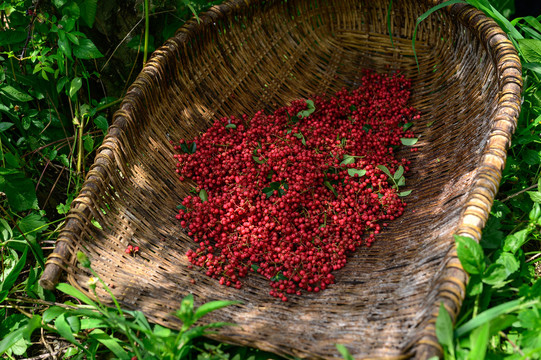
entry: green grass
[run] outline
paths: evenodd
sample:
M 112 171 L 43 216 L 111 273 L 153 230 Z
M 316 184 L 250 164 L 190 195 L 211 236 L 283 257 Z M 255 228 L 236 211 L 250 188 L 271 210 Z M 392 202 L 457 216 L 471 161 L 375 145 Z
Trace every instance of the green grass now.
M 186 324 L 179 332 L 148 323 L 143 313 L 104 305 L 89 299 L 67 284 L 60 284 L 57 292 L 46 291 L 38 285 L 47 253 L 51 251 L 70 204 L 78 192 L 93 157 L 107 130 L 108 119 L 120 99 L 108 97 L 102 90 L 102 71 L 110 62 L 87 35 L 94 24 L 98 0 L 56 0 L 35 10 L 31 0 L 8 0 L 0 4 L 0 113 L 2 117 L 0 121 L 0 354 L 5 358 L 29 357 L 56 351 L 49 346 L 54 341 L 60 345 L 59 357 L 72 358 L 97 357 L 178 359 L 257 359 L 280 358 L 261 351 L 218 343 L 201 337 L 204 332 L 226 324 L 215 324 L 207 328 L 198 327 L 194 320 L 231 303 L 217 301 L 194 309 L 192 297 L 186 297 L 176 315 Z M 541 353 L 541 284 L 539 280 L 541 260 L 540 230 L 541 224 L 541 15 L 537 14 L 513 19 L 514 1 L 468 0 L 497 21 L 517 47 L 524 69 L 523 105 L 498 194 L 480 244 L 463 237 L 456 238 L 459 257 L 471 276 L 462 310 L 454 325 L 443 307 L 435 327 L 447 359 L 538 359 Z M 218 1 L 153 1 L 140 10 L 151 20 L 163 24 L 158 31 L 147 22 L 137 30 L 143 35 L 121 44 L 135 53 L 141 49 L 153 49 L 162 42 L 195 11 L 200 11 Z M 135 72 L 142 67 L 142 58 L 132 65 Z M 348 359 L 347 349 L 339 346 L 338 351 Z M 94 286 L 101 281 L 96 275 Z M 81 257 L 83 265 L 91 266 Z

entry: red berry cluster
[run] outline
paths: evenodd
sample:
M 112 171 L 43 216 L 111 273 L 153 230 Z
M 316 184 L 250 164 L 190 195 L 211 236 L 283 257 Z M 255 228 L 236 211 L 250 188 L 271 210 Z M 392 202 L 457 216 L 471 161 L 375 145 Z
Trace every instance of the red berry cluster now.
M 409 161 L 394 159 L 394 151 L 401 143 L 401 139 L 414 137 L 406 124 L 420 115 L 408 105 L 410 82 L 401 75 L 385 76 L 367 72 L 363 75 L 361 87 L 352 91 L 343 89 L 330 99 L 324 94 L 309 100 L 296 100 L 288 107 L 279 108 L 270 116 L 258 111 L 253 118 L 224 118 L 214 123 L 210 129 L 192 142 L 181 141 L 176 147 L 177 171 L 181 180 L 189 178 L 197 183 L 195 194 L 184 199 L 176 217 L 199 247 L 186 253 L 190 262 L 205 269 L 208 276 L 219 279 L 220 284 L 241 288 L 241 278 L 252 272 L 257 272 L 271 281 L 271 295 L 287 302 L 287 294 L 301 294 L 302 290 L 317 292 L 328 287 L 335 279 L 331 272 L 346 265 L 346 256 L 363 243 L 370 246 L 375 236 L 391 221 L 403 213 L 406 204 L 399 195 L 398 188 L 378 165 L 384 165 L 391 175 L 408 170 Z

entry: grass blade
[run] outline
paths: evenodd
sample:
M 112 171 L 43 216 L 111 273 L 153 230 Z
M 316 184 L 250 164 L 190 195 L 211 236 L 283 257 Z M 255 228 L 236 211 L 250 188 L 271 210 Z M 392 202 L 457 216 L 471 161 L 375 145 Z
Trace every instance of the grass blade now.
M 415 41 L 418 29 L 418 25 L 429 16 L 433 13 L 447 6 L 460 3 L 465 3 L 465 1 L 461 0 L 450 0 L 439 4 L 431 8 L 427 11 L 417 18 L 416 24 L 414 30 L 412 41 L 412 46 L 417 67 L 417 68 L 420 73 L 420 70 L 417 56 L 415 48 Z

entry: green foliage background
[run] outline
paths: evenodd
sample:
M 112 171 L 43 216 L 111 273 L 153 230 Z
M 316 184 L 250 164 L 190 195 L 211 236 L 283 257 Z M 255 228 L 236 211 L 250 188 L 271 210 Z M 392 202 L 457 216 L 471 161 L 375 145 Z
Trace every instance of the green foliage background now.
M 194 319 L 230 303 L 216 303 L 196 310 L 189 296 L 177 314 L 187 326 L 178 333 L 149 323 L 141 313 L 106 307 L 87 298 L 63 283 L 56 294 L 45 290 L 38 285 L 47 252 L 52 250 L 56 236 L 72 201 L 78 192 L 95 152 L 107 131 L 110 118 L 126 88 L 142 67 L 144 59 L 191 16 L 221 1 L 156 0 L 105 2 L 94 0 L 5 0 L 0 5 L 0 283 L 0 354 L 6 358 L 26 357 L 53 351 L 66 358 L 100 357 L 109 356 L 128 360 L 134 355 L 140 358 L 256 359 L 278 357 L 251 349 L 234 347 L 198 338 L 206 330 L 195 326 Z M 459 257 L 471 276 L 464 304 L 455 325 L 442 306 L 436 328 L 447 359 L 538 359 L 541 355 L 541 253 L 539 230 L 541 226 L 541 13 L 514 18 L 514 0 L 467 0 L 500 23 L 518 49 L 524 69 L 523 105 L 500 188 L 480 244 L 463 237 L 456 238 Z M 40 329 L 63 344 L 59 351 L 48 348 L 48 341 L 35 330 Z M 347 349 L 339 345 L 337 351 L 348 359 Z M 71 302 L 75 297 L 84 305 Z

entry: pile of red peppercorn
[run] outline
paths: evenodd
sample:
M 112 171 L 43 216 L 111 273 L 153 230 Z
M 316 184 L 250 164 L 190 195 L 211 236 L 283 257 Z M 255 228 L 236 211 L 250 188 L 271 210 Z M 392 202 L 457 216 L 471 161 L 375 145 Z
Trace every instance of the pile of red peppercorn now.
M 309 100 L 296 100 L 289 106 L 278 109 L 271 116 L 258 111 L 253 118 L 224 118 L 215 122 L 207 132 L 189 143 L 182 139 L 176 147 L 177 171 L 181 181 L 190 178 L 197 183 L 193 196 L 187 196 L 179 207 L 177 218 L 199 247 L 186 253 L 190 262 L 205 269 L 208 276 L 219 279 L 220 284 L 241 288 L 241 278 L 251 272 L 257 272 L 271 281 L 270 294 L 286 302 L 288 293 L 300 295 L 302 290 L 319 292 L 334 282 L 333 270 L 338 270 L 346 264 L 347 256 L 363 243 L 370 246 L 377 234 L 404 211 L 406 204 L 401 198 L 410 192 L 401 192 L 399 186 L 404 185 L 404 173 L 408 171 L 409 160 L 394 158 L 396 148 L 414 137 L 409 127 L 419 116 L 415 110 L 408 106 L 410 81 L 399 74 L 388 76 L 365 72 L 360 88 L 350 91 L 344 89 L 329 98 L 324 94 Z

